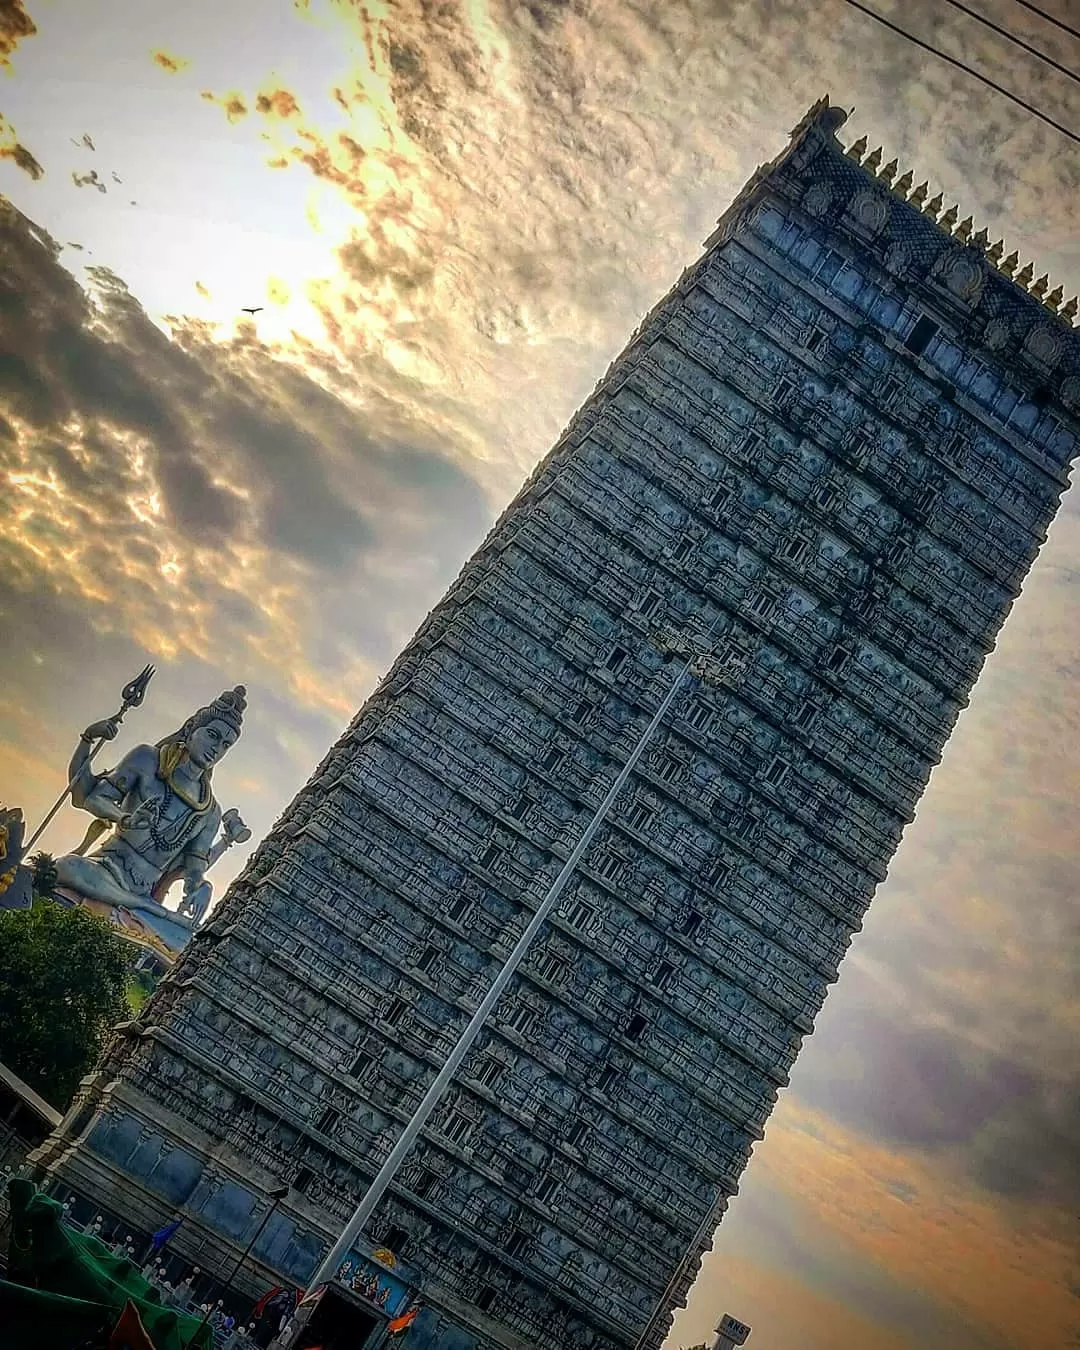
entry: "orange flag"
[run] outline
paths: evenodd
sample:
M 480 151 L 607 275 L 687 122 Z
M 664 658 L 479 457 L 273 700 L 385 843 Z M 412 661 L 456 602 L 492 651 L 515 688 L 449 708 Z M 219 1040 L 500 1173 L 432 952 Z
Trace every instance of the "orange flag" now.
M 418 1315 L 419 1308 L 415 1305 L 402 1315 L 390 1321 L 388 1328 L 389 1333 L 394 1334 L 406 1330 L 415 1320 Z
M 135 1305 L 129 1300 L 125 1305 L 108 1342 L 108 1350 L 154 1350 L 154 1346 L 144 1328 Z

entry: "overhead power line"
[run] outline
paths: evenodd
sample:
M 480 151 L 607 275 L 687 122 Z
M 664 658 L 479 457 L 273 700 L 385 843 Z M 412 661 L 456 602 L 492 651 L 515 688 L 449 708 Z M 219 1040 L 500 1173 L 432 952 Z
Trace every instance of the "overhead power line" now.
M 966 63 L 917 37 L 856 0 L 843 0 L 849 5 L 915 45 L 974 78 L 1000 94 L 1036 118 L 1042 121 L 1075 143 L 1080 144 L 1080 136 L 1014 93 Z
M 947 4 L 975 20 L 1076 83 L 1080 83 L 1080 75 L 999 24 L 958 0 L 944 0 Z
M 1046 21 L 1054 25 L 1076 39 L 1080 40 L 1080 31 L 1053 15 L 1028 0 L 1016 0 L 1022 7 L 1037 15 Z

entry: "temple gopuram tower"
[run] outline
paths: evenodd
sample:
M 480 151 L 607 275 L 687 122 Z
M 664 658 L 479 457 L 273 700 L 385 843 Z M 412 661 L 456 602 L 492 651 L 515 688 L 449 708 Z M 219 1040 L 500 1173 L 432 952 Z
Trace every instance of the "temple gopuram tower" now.
M 37 1162 L 52 1187 L 146 1232 L 182 1215 L 172 1248 L 205 1269 L 226 1272 L 267 1213 L 272 1188 L 290 1185 L 239 1280 L 249 1292 L 307 1279 L 353 1208 L 663 697 L 679 643 L 704 643 L 724 677 L 688 683 L 584 859 L 556 917 L 522 969 L 354 1255 L 364 1346 L 382 1345 L 388 1309 L 420 1303 L 408 1350 L 659 1350 L 862 918 L 1055 514 L 1080 432 L 1080 342 L 1064 298 L 951 209 L 861 143 L 846 150 L 837 135 L 846 115 L 822 100 L 795 130 L 789 148 L 745 186 L 696 261 L 652 312 L 266 840 L 139 1018 L 125 1026 Z M 372 1272 L 396 1284 L 383 1307 L 370 1297 Z

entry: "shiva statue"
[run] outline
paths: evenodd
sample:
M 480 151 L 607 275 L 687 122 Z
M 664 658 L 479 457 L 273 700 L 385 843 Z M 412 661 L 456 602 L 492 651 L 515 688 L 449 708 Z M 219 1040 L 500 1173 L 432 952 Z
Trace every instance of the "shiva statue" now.
M 239 738 L 247 693 L 242 686 L 225 693 L 190 717 L 178 731 L 154 745 L 138 745 L 127 753 L 116 768 L 99 775 L 91 766 L 92 746 L 116 738 L 118 717 L 95 723 L 85 730 L 69 766 L 72 804 L 95 817 L 78 849 L 56 860 L 57 894 L 129 914 L 136 928 L 146 928 L 173 953 L 181 948 L 206 915 L 213 890 L 204 875 L 228 848 L 252 837 L 236 810 L 222 811 L 213 794 L 211 780 L 214 766 Z M 182 900 L 175 911 L 162 904 L 170 886 L 179 879 L 183 884 Z

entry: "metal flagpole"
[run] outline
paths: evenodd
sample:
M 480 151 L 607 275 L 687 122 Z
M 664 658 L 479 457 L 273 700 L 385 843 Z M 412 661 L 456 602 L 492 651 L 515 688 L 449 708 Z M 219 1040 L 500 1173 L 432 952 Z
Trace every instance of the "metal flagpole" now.
M 119 726 L 128 711 L 141 705 L 148 685 L 155 672 L 155 668 L 148 664 L 137 677 L 126 685 L 122 691 L 122 706 L 112 719 Z M 81 769 L 70 780 L 62 793 L 24 846 L 24 854 L 27 854 L 44 832 L 71 794 L 81 774 Z M 87 759 L 88 766 L 107 742 L 108 737 L 103 737 L 91 746 Z
M 308 1282 L 311 1291 L 332 1279 L 376 1208 L 487 1021 L 495 1005 L 520 966 L 545 922 L 551 915 L 569 881 L 620 792 L 673 703 L 688 672 L 699 667 L 700 657 L 694 652 L 684 660 L 663 699 L 511 953 L 453 1049 L 335 1243 Z M 283 1347 L 291 1346 L 295 1328 L 291 1323 L 278 1342 Z
M 289 1193 L 289 1186 L 282 1186 L 268 1192 L 272 1204 L 261 1220 L 243 1252 L 235 1264 L 222 1289 L 222 1296 L 219 1302 L 223 1307 L 225 1298 L 231 1291 L 232 1283 L 281 1202 Z M 214 1307 L 208 1302 L 198 1325 L 187 1342 L 187 1348 L 193 1347 L 214 1312 Z
M 668 1301 L 683 1276 L 688 1262 L 692 1260 L 697 1246 L 711 1229 L 715 1230 L 719 1225 L 719 1217 L 722 1197 L 709 1208 L 690 1245 L 686 1250 L 676 1269 L 656 1304 L 635 1344 L 634 1350 L 648 1350 L 648 1343 L 655 1333 L 656 1323 L 667 1309 Z

